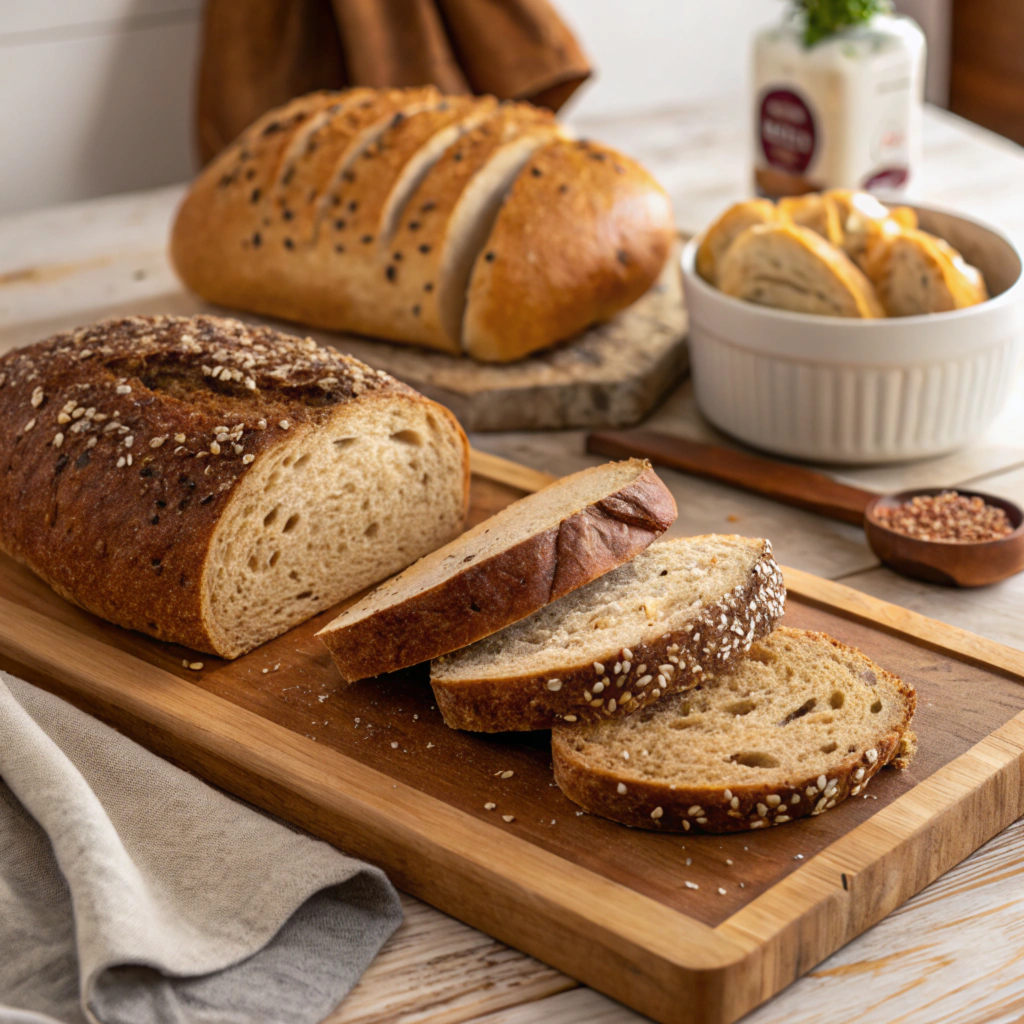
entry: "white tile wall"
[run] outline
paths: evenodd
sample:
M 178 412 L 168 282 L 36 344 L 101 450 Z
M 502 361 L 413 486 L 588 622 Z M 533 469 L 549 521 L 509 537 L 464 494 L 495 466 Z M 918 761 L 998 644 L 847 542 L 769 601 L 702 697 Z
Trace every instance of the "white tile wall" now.
M 202 0 L 0 0 L 0 165 L 0 215 L 23 209 L 185 180 L 194 170 L 191 124 Z M 582 117 L 683 105 L 745 88 L 750 38 L 760 27 L 782 16 L 782 0 L 556 0 L 562 13 L 578 33 L 599 72 L 573 102 L 569 113 Z M 900 7 L 914 6 L 921 20 L 931 19 L 941 32 L 948 19 L 949 0 L 899 0 Z

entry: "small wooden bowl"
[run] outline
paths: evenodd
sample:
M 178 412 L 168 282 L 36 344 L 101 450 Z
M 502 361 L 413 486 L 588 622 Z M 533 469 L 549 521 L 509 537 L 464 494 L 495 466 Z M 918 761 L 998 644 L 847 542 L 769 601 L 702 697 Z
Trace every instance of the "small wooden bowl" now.
M 934 583 L 963 587 L 977 587 L 995 583 L 1024 570 L 1024 511 L 1013 503 L 985 493 L 957 488 L 958 493 L 968 497 L 981 497 L 987 504 L 1004 509 L 1014 529 L 1008 536 L 992 541 L 967 543 L 921 540 L 890 529 L 875 518 L 877 508 L 897 506 L 917 496 L 935 496 L 950 488 L 912 489 L 891 495 L 881 495 L 873 499 L 865 509 L 864 526 L 870 546 L 879 559 L 900 573 Z

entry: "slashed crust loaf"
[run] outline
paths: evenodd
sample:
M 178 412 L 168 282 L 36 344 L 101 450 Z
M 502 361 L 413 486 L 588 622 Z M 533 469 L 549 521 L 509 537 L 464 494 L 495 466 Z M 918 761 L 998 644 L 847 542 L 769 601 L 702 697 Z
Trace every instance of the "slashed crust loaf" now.
M 573 149 L 550 148 L 543 161 L 554 182 L 534 182 L 541 164 L 522 168 L 533 151 L 559 133 L 549 116 L 520 104 L 500 104 L 492 97 L 444 97 L 431 87 L 311 94 L 266 115 L 198 176 L 179 211 L 171 238 L 171 257 L 182 280 L 207 301 L 331 329 L 354 331 L 498 362 L 510 361 L 560 341 L 626 307 L 653 285 L 668 255 L 673 228 L 667 197 L 646 172 L 620 154 L 584 143 Z M 500 269 L 480 264 L 490 241 L 507 263 Z M 431 239 L 412 237 L 429 213 Z M 434 177 L 433 168 L 465 160 L 465 166 Z M 473 133 L 474 146 L 459 147 L 460 137 Z M 477 282 L 466 290 L 475 263 Z M 502 144 L 489 145 L 488 132 Z
M 888 764 L 905 769 L 917 746 L 910 724 L 916 707 L 915 689 L 856 650 L 824 634 L 781 627 L 751 648 L 748 655 L 693 691 L 670 695 L 632 716 L 580 727 L 559 726 L 553 731 L 552 750 L 556 782 L 567 796 L 588 811 L 634 827 L 671 832 L 737 832 L 782 824 L 826 812 L 846 798 L 859 795 L 878 771 Z
M 458 534 L 468 501 L 468 444 L 452 414 L 389 376 L 315 342 L 215 317 L 134 317 L 97 323 L 7 354 L 0 361 L 0 545 L 65 597 L 110 621 L 199 650 L 234 657 L 409 563 Z
M 522 621 L 432 664 L 431 682 L 439 709 L 449 727 L 486 732 L 541 729 L 564 723 L 585 723 L 633 714 L 667 694 L 689 689 L 743 655 L 753 642 L 769 633 L 783 614 L 786 590 L 769 542 L 734 536 L 709 536 L 658 541 L 629 562 Z

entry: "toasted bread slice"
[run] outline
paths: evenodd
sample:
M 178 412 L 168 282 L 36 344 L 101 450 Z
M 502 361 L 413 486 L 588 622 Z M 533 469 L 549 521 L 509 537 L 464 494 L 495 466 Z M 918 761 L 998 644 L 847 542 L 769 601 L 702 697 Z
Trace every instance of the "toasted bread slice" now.
M 823 634 L 781 627 L 712 680 L 689 692 L 669 695 L 635 715 L 580 727 L 559 726 L 553 731 L 552 752 L 556 781 L 566 795 L 586 810 L 631 826 L 669 832 L 730 832 L 762 828 L 829 811 L 846 797 L 858 795 L 884 765 L 906 768 L 917 744 L 910 727 L 916 704 L 914 689 L 857 651 Z
M 699 275 L 713 285 L 718 285 L 718 273 L 721 260 L 739 235 L 753 225 L 777 222 L 780 218 L 778 210 L 772 202 L 766 199 L 754 199 L 735 204 L 727 209 L 706 231 L 696 254 L 696 268 Z
M 754 640 L 769 633 L 783 613 L 786 588 L 767 541 L 731 536 L 713 535 L 657 542 L 628 563 L 502 631 L 432 663 L 431 680 L 439 709 L 450 727 L 479 731 L 508 731 L 547 728 L 559 722 L 587 722 L 633 713 L 667 693 L 689 689 L 742 654 Z
M 844 239 L 843 225 L 840 208 L 830 195 L 822 193 L 809 193 L 801 196 L 783 197 L 778 201 L 778 210 L 781 218 L 802 227 L 810 228 L 832 245 L 842 247 Z
M 906 316 L 949 311 L 977 304 L 988 299 L 987 288 L 980 272 L 965 261 L 959 252 L 942 239 L 920 230 L 904 229 L 890 234 L 871 248 L 866 267 L 888 316 Z
M 790 311 L 821 315 L 854 318 L 870 318 L 883 316 L 884 312 L 870 282 L 861 271 L 843 252 L 826 242 L 813 230 L 788 223 L 759 225 L 749 228 L 738 237 L 723 258 L 719 275 L 719 286 L 724 293 L 747 301 Z

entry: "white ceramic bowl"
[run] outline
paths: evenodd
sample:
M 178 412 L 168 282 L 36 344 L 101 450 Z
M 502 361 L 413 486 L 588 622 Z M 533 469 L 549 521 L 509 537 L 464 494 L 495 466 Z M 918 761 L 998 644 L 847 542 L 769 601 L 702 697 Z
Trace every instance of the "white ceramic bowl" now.
M 1022 341 L 1019 304 L 1022 292 L 1022 259 L 1012 244 L 998 231 L 947 212 L 916 207 L 922 227 L 946 239 L 984 274 L 992 298 L 979 305 L 946 313 L 870 320 L 823 317 L 771 309 L 728 297 L 696 275 L 694 258 L 700 238 L 692 239 L 681 254 L 689 323 L 689 342 L 696 401 L 702 413 L 718 428 L 757 448 L 800 459 L 851 464 L 868 464 L 923 458 L 955 450 L 983 432 L 1000 413 L 1009 396 Z

